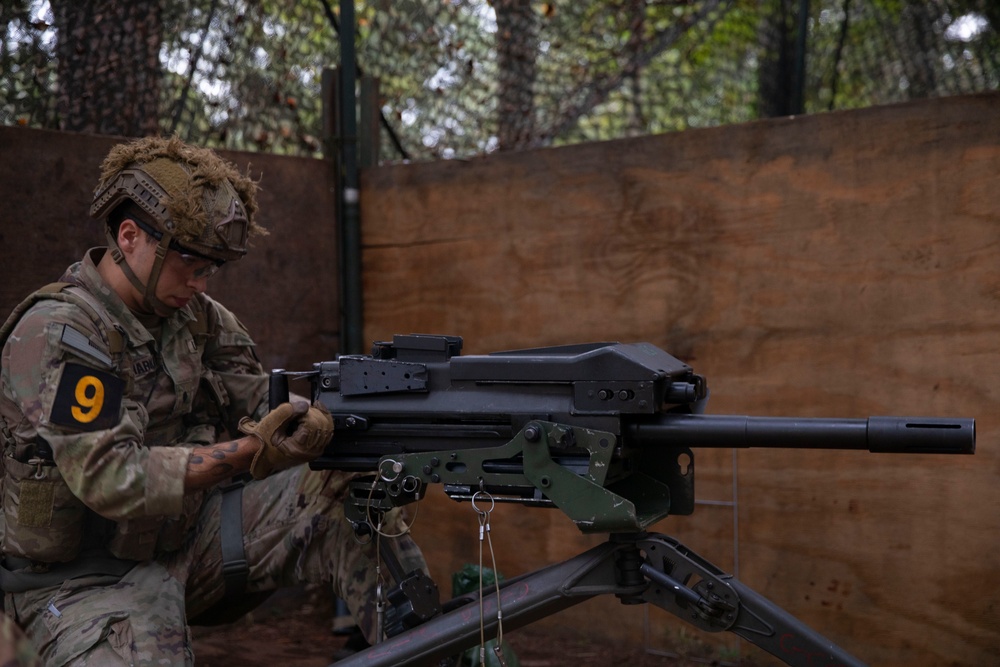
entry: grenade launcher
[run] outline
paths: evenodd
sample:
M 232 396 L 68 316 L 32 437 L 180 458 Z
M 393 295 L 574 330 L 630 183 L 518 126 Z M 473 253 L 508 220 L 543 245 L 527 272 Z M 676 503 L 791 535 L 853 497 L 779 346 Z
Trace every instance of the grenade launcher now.
M 462 338 L 452 336 L 396 335 L 391 342 L 376 343 L 371 354 L 318 363 L 307 373 L 272 372 L 272 404 L 288 397 L 288 377 L 304 375 L 311 379 L 312 399 L 323 404 L 335 419 L 335 439 L 312 467 L 372 473 L 353 483 L 346 512 L 360 534 L 371 530 L 371 516 L 420 500 L 429 484 L 440 484 L 452 499 L 516 503 L 560 508 L 585 533 L 610 533 L 610 541 L 569 560 L 507 582 L 498 594 L 482 594 L 484 606 L 492 611 L 492 631 L 496 632 L 498 597 L 505 628 L 519 627 L 596 595 L 613 593 L 626 603 L 651 602 L 707 631 L 731 631 L 792 665 L 863 664 L 786 612 L 671 538 L 644 530 L 667 515 L 690 515 L 694 508 L 694 449 L 760 447 L 863 450 L 882 453 L 973 454 L 975 447 L 975 420 L 920 417 L 871 417 L 864 419 L 761 417 L 703 414 L 708 392 L 705 379 L 681 361 L 650 344 L 597 343 L 461 356 Z M 479 643 L 480 618 L 461 611 L 479 595 L 453 600 L 442 609 L 433 583 L 420 573 L 393 572 L 400 585 L 389 597 L 396 606 L 385 641 L 339 665 L 425 665 Z

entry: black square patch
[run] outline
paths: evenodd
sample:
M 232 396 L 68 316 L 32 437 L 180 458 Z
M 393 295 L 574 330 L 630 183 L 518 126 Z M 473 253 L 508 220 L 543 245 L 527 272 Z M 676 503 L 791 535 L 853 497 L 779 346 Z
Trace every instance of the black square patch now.
M 63 372 L 53 405 L 50 419 L 52 423 L 85 431 L 94 431 L 110 428 L 118 423 L 124 387 L 124 380 L 109 373 L 73 363 L 66 363 Z

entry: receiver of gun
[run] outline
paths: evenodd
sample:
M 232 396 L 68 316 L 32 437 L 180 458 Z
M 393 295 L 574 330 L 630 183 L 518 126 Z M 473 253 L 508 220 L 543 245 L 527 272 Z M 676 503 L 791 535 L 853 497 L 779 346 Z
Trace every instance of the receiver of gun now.
M 560 507 L 585 531 L 639 530 L 669 514 L 690 514 L 694 507 L 694 449 L 702 447 L 761 447 L 866 450 L 872 452 L 942 454 L 972 454 L 976 448 L 974 419 L 919 417 L 873 417 L 857 419 L 703 415 L 708 394 L 706 381 L 686 364 L 649 343 L 599 343 L 461 356 L 461 337 L 412 335 L 376 344 L 371 355 L 341 357 L 338 361 L 316 363 L 311 374 L 313 400 L 321 402 L 335 418 L 335 439 L 312 467 L 377 473 L 378 494 L 388 506 L 418 501 L 426 484 L 440 483 L 454 499 L 468 499 L 478 490 L 486 490 L 499 500 Z

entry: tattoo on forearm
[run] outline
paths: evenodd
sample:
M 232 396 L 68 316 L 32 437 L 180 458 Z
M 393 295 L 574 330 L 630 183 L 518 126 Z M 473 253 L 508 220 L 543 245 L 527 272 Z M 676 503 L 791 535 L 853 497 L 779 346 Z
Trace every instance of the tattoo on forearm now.
M 226 459 L 228 453 L 219 449 L 213 449 L 210 455 L 212 458 L 218 461 L 222 461 Z
M 188 458 L 187 469 L 184 481 L 184 490 L 206 489 L 246 470 L 256 450 L 242 440 L 231 440 L 201 447 L 195 447 Z
M 213 469 L 220 473 L 224 473 L 223 477 L 228 477 L 234 475 L 236 469 L 233 465 L 226 463 L 218 465 Z
M 217 480 L 229 477 L 236 473 L 239 467 L 232 462 L 231 457 L 239 452 L 239 443 L 235 441 L 230 441 L 199 448 L 189 456 L 187 468 L 191 472 Z

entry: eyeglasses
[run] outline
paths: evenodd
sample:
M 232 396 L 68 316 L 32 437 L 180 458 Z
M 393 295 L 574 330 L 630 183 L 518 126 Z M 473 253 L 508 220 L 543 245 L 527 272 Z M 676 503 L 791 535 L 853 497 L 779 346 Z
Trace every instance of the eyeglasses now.
M 176 253 L 180 258 L 185 270 L 197 279 L 210 278 L 215 275 L 224 264 L 224 260 L 217 260 L 208 258 L 187 252 L 182 252 L 171 248 L 171 251 Z
M 167 248 L 179 256 L 186 271 L 196 279 L 209 278 L 215 275 L 225 263 L 225 261 L 206 256 L 184 247 L 172 239 Z M 146 233 L 158 241 L 162 238 L 163 234 L 139 219 L 132 217 L 131 219 Z

